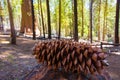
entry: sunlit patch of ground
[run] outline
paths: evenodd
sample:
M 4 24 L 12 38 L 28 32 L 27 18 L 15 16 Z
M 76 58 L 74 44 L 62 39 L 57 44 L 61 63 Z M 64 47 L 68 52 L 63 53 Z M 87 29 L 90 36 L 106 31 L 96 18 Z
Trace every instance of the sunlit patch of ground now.
M 114 52 L 111 54 L 119 55 L 120 57 L 120 52 Z
M 36 60 L 35 60 L 33 55 L 32 57 L 32 50 L 31 50 L 35 42 L 35 41 L 29 39 L 21 38 L 17 38 L 17 45 L 12 45 L 9 43 L 10 37 L 9 39 L 9 35 L 0 35 L 0 80 L 19 80 L 25 76 L 26 74 L 30 72 L 33 67 L 37 65 Z M 22 43 L 23 42 L 25 43 Z
M 1 44 L 9 44 L 11 42 L 7 41 L 2 41 L 4 40 L 0 41 Z

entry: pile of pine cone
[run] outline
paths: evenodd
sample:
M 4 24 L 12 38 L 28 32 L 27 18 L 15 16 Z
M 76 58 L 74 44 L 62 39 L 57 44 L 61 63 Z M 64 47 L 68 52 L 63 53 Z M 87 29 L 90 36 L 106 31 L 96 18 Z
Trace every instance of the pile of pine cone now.
M 53 67 L 53 69 L 60 69 L 58 70 L 62 69 L 66 71 L 67 72 L 74 72 L 88 74 L 101 73 L 101 72 L 104 68 L 104 67 L 108 65 L 109 64 L 105 62 L 106 54 L 99 48 L 90 46 L 90 44 L 77 42 L 68 40 L 51 40 L 49 41 L 43 41 L 39 42 L 36 44 L 35 45 L 33 49 L 33 54 L 37 60 L 37 61 L 41 63 L 41 62 L 47 64 L 47 66 Z

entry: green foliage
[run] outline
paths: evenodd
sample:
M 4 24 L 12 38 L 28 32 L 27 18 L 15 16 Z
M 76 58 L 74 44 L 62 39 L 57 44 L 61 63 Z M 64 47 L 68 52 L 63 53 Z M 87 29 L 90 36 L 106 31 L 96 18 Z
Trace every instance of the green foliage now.
M 74 17 L 73 14 L 73 5 L 72 1 L 74 0 L 62 0 L 61 3 L 61 26 L 62 32 L 61 32 L 62 34 L 60 35 L 65 36 L 72 36 L 73 34 L 73 26 L 74 28 L 73 23 L 74 23 L 73 18 Z M 113 35 L 114 33 L 113 28 L 114 30 L 115 19 L 116 3 L 116 1 L 114 0 L 108 0 L 108 4 L 106 16 L 107 18 L 107 32 L 106 37 L 108 33 L 109 34 Z M 59 0 L 50 0 L 49 5 L 50 3 L 50 9 L 51 21 L 52 31 L 55 31 L 56 35 L 58 33 L 58 29 L 59 15 Z M 99 9 L 99 0 L 94 0 L 93 5 L 93 37 L 98 37 L 98 33 L 97 35 L 98 30 L 98 26 L 99 22 L 98 23 Z M 22 0 L 11 0 L 14 17 L 14 20 L 16 24 L 14 25 L 18 25 L 20 28 L 20 24 L 19 24 L 21 20 L 21 8 Z M 84 5 L 83 6 L 84 6 L 83 11 L 84 9 L 84 34 L 83 38 L 88 38 L 90 18 L 89 20 L 89 0 L 83 0 Z M 82 7 L 82 0 L 78 0 L 78 25 L 79 37 L 81 37 L 81 34 L 80 34 L 82 27 L 81 28 L 82 24 L 82 12 L 81 14 Z M 100 26 L 101 30 L 103 27 L 104 17 L 104 13 L 105 1 L 107 0 L 101 0 L 101 4 L 100 19 Z M 46 14 L 47 16 L 46 4 L 46 0 L 41 0 L 42 2 L 42 6 L 44 21 L 45 25 L 47 26 L 47 19 Z M 0 1 L 4 4 L 3 7 L 3 13 L 4 15 L 2 16 L 8 17 L 7 6 L 6 0 L 5 0 Z M 41 16 L 37 14 L 39 13 L 38 6 L 38 5 L 37 1 L 39 0 L 34 0 L 34 4 L 35 16 L 38 16 L 40 17 Z M 46 34 L 47 32 L 47 27 L 46 28 Z M 35 17 L 37 18 L 39 17 L 37 17 Z M 101 32 L 102 34 L 102 31 Z

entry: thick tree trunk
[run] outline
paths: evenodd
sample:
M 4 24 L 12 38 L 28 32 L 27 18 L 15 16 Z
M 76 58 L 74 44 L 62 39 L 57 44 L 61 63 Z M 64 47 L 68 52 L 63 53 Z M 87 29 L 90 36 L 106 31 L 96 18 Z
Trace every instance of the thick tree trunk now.
M 100 40 L 100 21 L 101 23 L 100 19 L 101 21 L 100 17 L 101 7 L 101 0 L 99 0 L 99 11 L 98 24 L 98 40 Z
M 90 41 L 92 44 L 92 10 L 93 0 L 91 0 L 90 3 Z
M 31 1 L 30 3 L 31 0 L 22 0 L 22 4 L 21 9 L 22 12 L 21 25 L 20 33 L 26 33 L 24 32 L 29 33 L 33 32 L 32 31 L 32 21 L 31 8 L 31 3 L 30 5 Z
M 83 4 L 84 6 L 84 1 L 82 0 L 82 28 L 81 35 L 83 38 L 84 34 L 84 11 L 83 8 L 84 10 Z
M 116 12 L 115 25 L 115 33 L 114 31 L 115 34 L 114 39 L 116 44 L 119 43 L 119 10 L 120 4 L 120 0 L 117 0 L 116 8 Z
M 41 0 L 40 1 L 40 5 L 41 15 L 42 21 L 43 33 L 44 39 L 45 37 L 45 31 L 44 20 L 43 16 L 42 5 Z
M 33 40 L 37 39 L 36 38 L 36 34 L 35 27 L 35 20 L 34 13 L 34 9 L 33 0 L 31 0 L 31 7 L 32 19 L 32 26 L 33 36 Z
M 61 0 L 59 0 L 59 30 L 58 39 L 60 39 L 61 35 Z
M 14 27 L 13 17 L 11 5 L 9 1 L 10 0 L 7 0 L 8 5 L 8 9 L 10 22 L 11 34 L 11 44 L 16 44 L 16 35 Z
M 46 0 L 47 11 L 47 15 L 48 25 L 48 38 L 51 39 L 51 25 L 50 14 L 49 1 L 50 0 Z
M 77 16 L 77 0 L 74 0 L 74 40 L 77 41 L 78 41 L 78 25 L 77 21 L 78 17 Z

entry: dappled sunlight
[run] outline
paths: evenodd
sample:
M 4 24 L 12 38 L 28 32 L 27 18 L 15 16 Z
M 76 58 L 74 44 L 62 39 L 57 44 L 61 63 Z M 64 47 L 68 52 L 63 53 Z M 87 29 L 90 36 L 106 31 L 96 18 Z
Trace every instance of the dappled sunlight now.
M 8 40 L 5 38 L 3 37 L 7 37 L 8 39 L 8 34 L 7 36 L 5 35 L 0 35 L 0 44 L 9 44 L 10 43 L 9 40 Z
M 0 58 L 2 61 L 6 61 L 10 63 L 11 63 L 15 62 L 13 61 L 16 57 L 12 54 L 10 54 L 15 52 L 13 51 L 3 51 L 5 52 L 1 52 L 0 57 Z
M 1 59 L 9 56 L 13 54 L 9 54 L 13 52 L 14 51 L 5 51 L 0 53 L 0 57 Z
M 118 74 L 113 72 L 109 72 L 111 77 L 114 79 L 118 78 L 119 80 L 119 75 Z
M 22 59 L 26 58 L 24 59 L 34 58 L 30 55 L 22 55 L 20 56 L 18 57 L 20 58 L 24 58 Z
M 112 52 L 112 54 L 119 55 L 120 57 L 120 52 Z
M 0 41 L 1 44 L 9 44 L 11 42 L 7 41 Z

